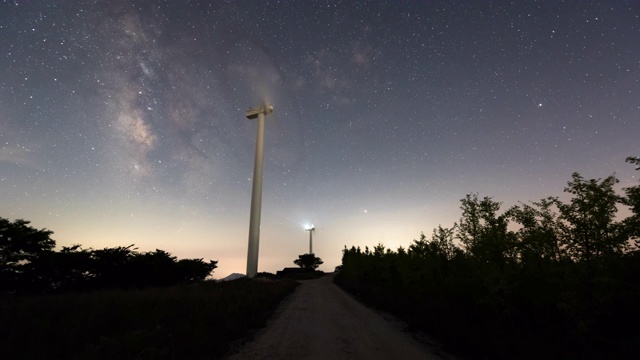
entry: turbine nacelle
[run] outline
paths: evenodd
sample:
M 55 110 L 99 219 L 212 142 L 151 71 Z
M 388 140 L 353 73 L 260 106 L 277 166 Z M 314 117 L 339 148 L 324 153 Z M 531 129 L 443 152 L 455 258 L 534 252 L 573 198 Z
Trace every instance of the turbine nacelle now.
M 273 112 L 274 108 L 273 109 L 273 105 L 267 104 L 263 104 L 265 105 L 255 108 L 251 108 L 247 110 L 245 114 L 248 119 L 255 119 L 261 114 L 267 115 Z

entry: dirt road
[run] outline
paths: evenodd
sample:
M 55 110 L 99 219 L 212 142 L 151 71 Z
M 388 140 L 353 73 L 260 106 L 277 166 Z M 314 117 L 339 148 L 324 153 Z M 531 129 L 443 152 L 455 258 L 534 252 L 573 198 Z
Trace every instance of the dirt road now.
M 369 360 L 384 359 L 443 359 L 432 353 L 425 347 L 403 332 L 399 328 L 383 318 L 375 312 L 361 304 L 345 293 L 333 283 L 333 275 L 327 275 L 319 279 L 303 281 L 292 296 L 284 302 L 268 325 L 257 334 L 255 339 L 244 346 L 240 352 L 231 356 L 228 360 L 281 359 L 365 359 Z

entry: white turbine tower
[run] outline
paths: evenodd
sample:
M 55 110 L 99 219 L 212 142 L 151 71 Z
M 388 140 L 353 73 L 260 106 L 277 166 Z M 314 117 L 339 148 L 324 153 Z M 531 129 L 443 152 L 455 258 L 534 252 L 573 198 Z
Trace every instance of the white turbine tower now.
M 254 168 L 252 187 L 252 193 L 248 245 L 247 268 L 246 276 L 251 279 L 257 275 L 258 261 L 261 211 L 263 171 L 263 158 L 264 138 L 265 116 L 273 112 L 273 105 L 265 103 L 261 106 L 256 108 L 251 108 L 244 113 L 249 120 L 258 118 L 258 130 L 256 140 Z
M 312 243 L 312 235 L 315 230 L 315 228 L 313 224 L 312 224 L 306 228 L 305 231 L 309 231 L 309 254 L 313 254 Z

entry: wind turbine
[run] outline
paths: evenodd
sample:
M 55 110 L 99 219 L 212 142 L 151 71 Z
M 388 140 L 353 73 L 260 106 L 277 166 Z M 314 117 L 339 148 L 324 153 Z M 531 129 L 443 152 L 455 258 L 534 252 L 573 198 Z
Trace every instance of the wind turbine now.
M 258 118 L 258 130 L 256 140 L 254 167 L 252 186 L 252 193 L 248 244 L 247 267 L 246 277 L 251 278 L 255 277 L 257 273 L 259 246 L 260 227 L 263 174 L 263 158 L 264 138 L 265 116 L 273 112 L 273 105 L 265 103 L 261 106 L 256 108 L 251 108 L 244 113 L 249 120 Z
M 315 228 L 313 224 L 309 225 L 311 226 L 306 227 L 305 231 L 309 231 L 309 254 L 313 254 L 312 245 L 312 235 L 315 230 Z

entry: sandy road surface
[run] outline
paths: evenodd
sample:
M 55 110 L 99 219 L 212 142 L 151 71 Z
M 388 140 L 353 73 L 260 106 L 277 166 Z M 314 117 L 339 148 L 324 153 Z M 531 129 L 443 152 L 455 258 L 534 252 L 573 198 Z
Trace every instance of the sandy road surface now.
M 267 326 L 257 334 L 255 339 L 247 344 L 237 353 L 227 359 L 232 360 L 279 359 L 365 359 L 369 360 L 384 359 L 402 360 L 407 359 L 441 359 L 373 311 L 361 304 L 345 293 L 332 282 L 334 275 L 327 275 L 319 279 L 303 281 L 292 296 L 285 301 Z

